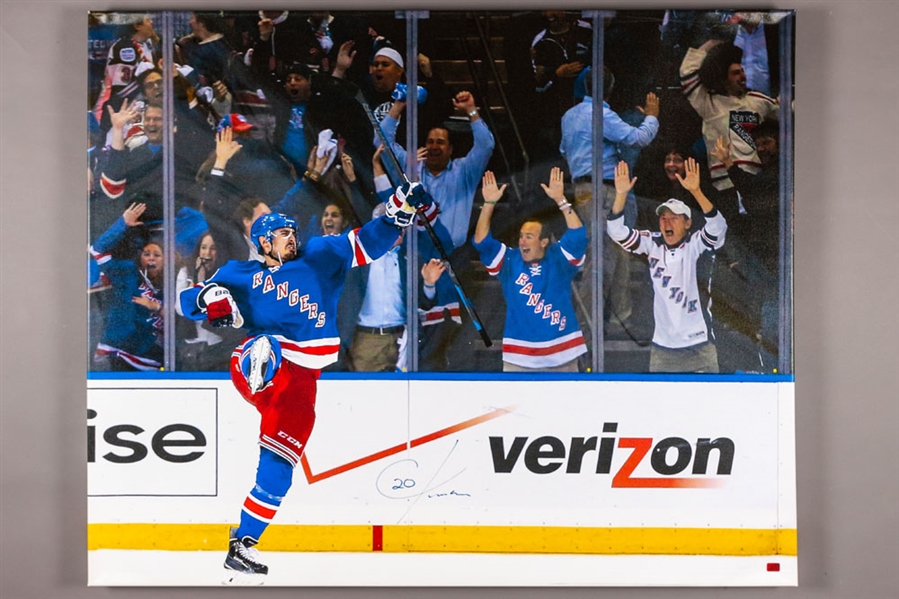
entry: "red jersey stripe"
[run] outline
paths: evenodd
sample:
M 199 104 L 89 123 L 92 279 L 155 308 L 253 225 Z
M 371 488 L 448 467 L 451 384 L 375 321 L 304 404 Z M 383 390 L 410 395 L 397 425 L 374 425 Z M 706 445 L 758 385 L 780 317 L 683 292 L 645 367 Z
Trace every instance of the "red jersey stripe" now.
M 551 355 L 577 346 L 584 345 L 584 341 L 582 337 L 576 337 L 565 342 L 550 346 L 537 348 L 533 347 L 528 347 L 507 343 L 503 343 L 503 351 L 516 354 L 534 356 L 542 356 Z

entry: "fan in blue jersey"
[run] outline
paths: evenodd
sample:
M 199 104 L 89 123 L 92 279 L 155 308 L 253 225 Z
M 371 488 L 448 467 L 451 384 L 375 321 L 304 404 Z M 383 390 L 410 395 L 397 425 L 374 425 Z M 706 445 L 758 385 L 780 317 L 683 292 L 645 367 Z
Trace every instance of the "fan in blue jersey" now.
M 312 237 L 301 252 L 297 242 L 297 221 L 283 214 L 271 213 L 259 217 L 252 225 L 251 236 L 263 261 L 228 262 L 209 279 L 181 292 L 179 298 L 184 316 L 197 320 L 205 318 L 214 326 L 245 327 L 250 336 L 233 352 L 230 371 L 232 381 L 241 395 L 261 413 L 260 440 L 261 448 L 255 483 L 243 505 L 239 526 L 232 529 L 229 551 L 225 563 L 227 582 L 261 582 L 269 569 L 259 562 L 254 546 L 275 515 L 291 484 L 293 471 L 303 453 L 315 420 L 316 385 L 321 369 L 336 360 L 340 343 L 337 326 L 337 303 L 349 268 L 368 264 L 388 251 L 397 239 L 401 229 L 412 224 L 417 208 L 430 203 L 430 197 L 420 188 L 407 185 L 397 191 L 387 203 L 386 214 L 340 236 Z
M 506 187 L 498 188 L 493 173 L 487 170 L 482 181 L 484 203 L 476 227 L 473 243 L 490 275 L 499 277 L 507 306 L 503 343 L 503 371 L 533 371 L 578 372 L 578 357 L 588 351 L 572 305 L 571 282 L 584 262 L 586 254 L 587 236 L 585 227 L 565 197 L 562 171 L 557 167 L 551 170 L 549 185 L 540 185 L 562 212 L 568 229 L 559 242 L 552 242 L 544 224 L 535 220 L 527 220 L 520 229 L 518 251 L 512 250 L 491 236 L 490 225 L 493 212 Z
M 105 362 L 112 370 L 160 370 L 163 358 L 162 339 L 164 327 L 163 316 L 163 272 L 164 260 L 162 244 L 159 240 L 151 239 L 141 243 L 139 257 L 135 260 L 117 256 L 126 241 L 134 242 L 139 236 L 128 239 L 129 228 L 141 229 L 140 217 L 146 209 L 146 204 L 133 203 L 123 213 L 90 247 L 90 255 L 113 287 L 109 307 L 105 317 L 105 327 L 93 359 L 98 366 Z

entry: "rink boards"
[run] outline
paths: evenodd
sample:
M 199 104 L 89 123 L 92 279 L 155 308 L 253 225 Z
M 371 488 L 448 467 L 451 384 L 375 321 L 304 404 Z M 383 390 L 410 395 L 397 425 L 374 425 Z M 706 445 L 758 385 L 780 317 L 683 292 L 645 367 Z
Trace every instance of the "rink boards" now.
M 540 560 L 568 556 L 593 563 L 598 577 L 583 584 L 679 584 L 671 568 L 655 567 L 647 573 L 643 562 L 676 556 L 680 570 L 718 556 L 743 575 L 730 584 L 796 585 L 796 533 L 793 381 L 789 378 L 714 377 L 589 380 L 547 375 L 525 379 L 324 379 L 319 382 L 316 424 L 290 491 L 259 546 L 261 552 L 334 553 L 321 559 L 341 560 L 348 554 L 364 554 L 386 569 L 421 562 L 423 554 L 439 553 L 451 560 L 474 558 Z M 176 378 L 135 380 L 91 378 L 88 382 L 88 537 L 92 584 L 106 584 L 112 572 L 95 558 L 107 551 L 222 552 L 253 480 L 258 454 L 258 416 L 225 379 Z M 615 576 L 599 575 L 615 559 Z M 515 586 L 515 580 L 497 572 L 496 579 Z M 549 578 L 545 584 L 564 584 L 565 579 Z

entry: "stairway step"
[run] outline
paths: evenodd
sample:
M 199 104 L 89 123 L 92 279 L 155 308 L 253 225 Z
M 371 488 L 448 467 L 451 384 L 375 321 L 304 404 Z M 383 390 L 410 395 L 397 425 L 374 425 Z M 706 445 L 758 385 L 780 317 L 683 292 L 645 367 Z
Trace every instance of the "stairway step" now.
M 457 60 L 431 60 L 433 68 L 447 84 L 453 84 L 459 82 L 471 82 L 471 75 L 468 61 L 463 59 Z M 473 60 L 475 69 L 488 75 L 492 80 L 492 70 L 487 62 L 480 60 Z M 499 76 L 504 83 L 508 80 L 506 69 L 506 64 L 504 60 L 496 60 L 495 62 Z
M 466 49 L 471 55 L 481 57 L 483 53 L 480 37 L 476 35 L 467 34 L 464 45 L 459 35 L 437 35 L 431 48 L 432 55 L 428 55 L 431 60 L 442 60 L 459 58 L 464 59 L 466 55 Z M 488 42 L 488 48 L 495 60 L 503 56 L 504 41 L 502 37 L 489 37 Z

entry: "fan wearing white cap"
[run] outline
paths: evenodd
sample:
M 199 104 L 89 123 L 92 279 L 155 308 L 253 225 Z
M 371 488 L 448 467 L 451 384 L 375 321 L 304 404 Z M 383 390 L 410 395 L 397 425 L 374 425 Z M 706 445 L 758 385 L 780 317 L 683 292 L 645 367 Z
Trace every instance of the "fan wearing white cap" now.
M 365 98 L 377 120 L 381 121 L 391 108 L 393 102 L 398 96 L 405 101 L 407 93 L 415 97 L 421 108 L 420 122 L 441 122 L 450 115 L 450 93 L 445 84 L 433 70 L 430 59 L 423 54 L 419 53 L 415 64 L 410 64 L 410 68 L 417 68 L 418 89 L 408 91 L 404 82 L 406 67 L 404 54 L 382 38 L 378 38 L 375 42 L 376 48 L 368 65 L 368 77 L 363 81 L 357 81 Z M 339 79 L 345 79 L 356 58 L 355 43 L 351 40 L 343 43 L 340 47 L 332 76 Z
M 369 70 L 375 90 L 382 93 L 392 93 L 396 86 L 402 79 L 404 72 L 404 62 L 400 53 L 393 48 L 385 46 L 379 49 L 375 54 L 370 65 Z
M 680 200 L 670 199 L 657 207 L 660 232 L 630 229 L 624 222 L 623 213 L 628 194 L 637 179 L 630 179 L 626 162 L 620 162 L 615 170 L 616 197 L 607 221 L 608 235 L 627 251 L 647 256 L 654 296 L 653 305 L 654 327 L 650 357 L 650 372 L 682 372 L 715 373 L 719 371 L 716 347 L 712 341 L 700 301 L 696 270 L 697 262 L 702 253 L 720 249 L 724 244 L 727 225 L 724 218 L 700 189 L 699 166 L 693 158 L 687 158 L 685 176 L 676 175 L 681 185 L 693 195 L 707 219 L 701 231 L 690 233 L 692 210 Z
M 389 95 L 393 92 L 396 86 L 403 78 L 405 66 L 402 55 L 395 49 L 389 46 L 384 46 L 376 51 L 369 66 L 369 70 L 372 86 L 377 93 Z M 341 79 L 346 78 L 347 72 L 351 67 L 356 54 L 353 40 L 342 43 L 332 76 Z

